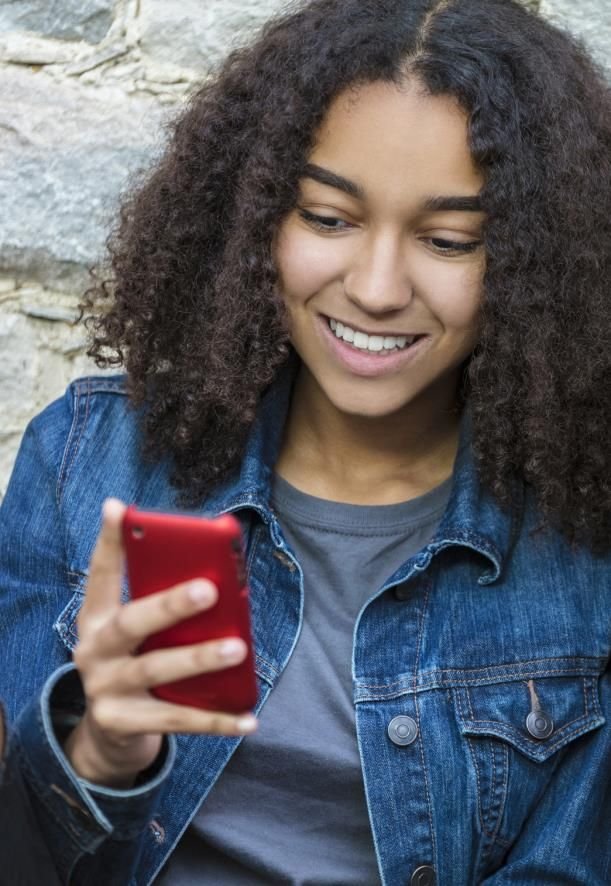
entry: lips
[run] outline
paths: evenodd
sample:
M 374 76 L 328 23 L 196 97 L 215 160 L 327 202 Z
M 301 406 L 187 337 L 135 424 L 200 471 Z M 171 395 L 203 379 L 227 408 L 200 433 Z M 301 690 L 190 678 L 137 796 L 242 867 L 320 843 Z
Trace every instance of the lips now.
M 369 333 L 359 330 L 333 318 L 327 318 L 331 330 L 339 340 L 343 340 L 357 349 L 374 353 L 383 354 L 398 350 L 402 350 L 411 345 L 418 336 L 414 335 Z
M 373 377 L 394 373 L 409 363 L 426 347 L 429 336 L 420 334 L 400 336 L 368 334 L 345 325 L 333 318 L 320 315 L 320 327 L 328 347 L 335 359 L 351 373 L 364 377 Z M 395 344 L 392 349 L 385 347 L 386 339 L 396 339 L 398 343 L 404 337 L 405 344 Z M 355 338 L 359 335 L 365 337 L 350 341 L 352 331 Z M 346 330 L 348 330 L 348 337 L 346 340 Z M 335 329 L 331 328 L 333 322 Z

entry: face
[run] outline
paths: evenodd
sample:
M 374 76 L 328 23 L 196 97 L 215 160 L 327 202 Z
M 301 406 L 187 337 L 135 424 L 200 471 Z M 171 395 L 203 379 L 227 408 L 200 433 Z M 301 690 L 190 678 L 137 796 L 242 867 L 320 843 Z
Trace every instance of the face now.
M 450 97 L 431 97 L 415 82 L 401 87 L 375 82 L 340 95 L 330 107 L 305 170 L 296 207 L 282 223 L 274 249 L 281 287 L 289 314 L 292 342 L 302 361 L 310 391 L 344 413 L 372 417 L 392 414 L 423 398 L 445 403 L 454 398 L 460 367 L 474 347 L 484 267 L 480 230 L 484 219 L 477 196 L 484 183 L 468 151 L 466 116 Z

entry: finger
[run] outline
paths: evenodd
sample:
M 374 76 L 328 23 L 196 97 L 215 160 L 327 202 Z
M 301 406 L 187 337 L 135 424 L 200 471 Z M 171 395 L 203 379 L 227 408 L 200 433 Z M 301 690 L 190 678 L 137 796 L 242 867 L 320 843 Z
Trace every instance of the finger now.
M 122 692 L 130 693 L 206 673 L 218 671 L 238 664 L 246 658 L 247 646 L 242 639 L 234 637 L 192 645 L 154 651 L 135 657 L 128 661 L 117 662 L 116 673 L 106 674 L 105 678 L 113 688 L 114 692 Z
M 101 530 L 90 563 L 90 569 L 85 598 L 81 612 L 81 618 L 88 618 L 106 614 L 120 603 L 121 582 L 124 574 L 124 558 L 121 534 L 121 526 L 126 507 L 123 503 L 116 499 L 107 499 L 104 503 L 102 511 L 103 519 Z
M 95 636 L 96 652 L 99 656 L 123 655 L 131 653 L 149 636 L 213 606 L 218 598 L 217 587 L 211 582 L 204 579 L 198 579 L 165 591 L 158 592 L 131 602 L 118 608 L 112 617 L 106 620 L 100 627 Z
M 249 712 L 238 715 L 221 712 L 202 710 L 187 706 L 173 704 L 158 700 L 151 696 L 144 696 L 139 698 L 107 698 L 95 705 L 95 722 L 97 728 L 112 735 L 132 736 L 164 733 L 209 734 L 231 736 L 245 735 L 254 732 L 257 727 L 257 718 Z

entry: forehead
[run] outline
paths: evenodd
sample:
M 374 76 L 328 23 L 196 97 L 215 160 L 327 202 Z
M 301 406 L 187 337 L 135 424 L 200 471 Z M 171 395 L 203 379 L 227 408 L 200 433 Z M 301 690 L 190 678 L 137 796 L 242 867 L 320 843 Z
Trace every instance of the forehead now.
M 377 82 L 355 87 L 341 94 L 332 102 L 317 135 L 310 161 L 353 180 L 373 199 L 378 196 L 388 199 L 424 194 L 428 196 L 477 194 L 482 187 L 483 179 L 471 156 L 468 141 L 468 116 L 450 96 L 431 96 L 416 82 L 410 81 L 402 85 Z

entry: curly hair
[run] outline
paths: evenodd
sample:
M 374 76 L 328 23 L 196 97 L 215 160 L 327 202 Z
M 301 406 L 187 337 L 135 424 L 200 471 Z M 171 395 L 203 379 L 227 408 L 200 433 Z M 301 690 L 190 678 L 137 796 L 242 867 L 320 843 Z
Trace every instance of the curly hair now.
M 125 365 L 130 399 L 142 409 L 146 456 L 172 458 L 173 482 L 184 502 L 196 502 L 239 463 L 260 397 L 292 353 L 271 245 L 281 222 L 295 204 L 299 179 L 329 104 L 343 89 L 373 81 L 400 82 L 415 76 L 431 94 L 454 96 L 468 116 L 471 153 L 484 178 L 486 267 L 479 342 L 465 370 L 465 392 L 473 415 L 474 451 L 482 479 L 503 506 L 510 503 L 516 478 L 532 487 L 545 523 L 561 530 L 572 542 L 606 550 L 611 540 L 610 373 L 611 95 L 603 73 L 577 41 L 512 0 L 314 0 L 270 21 L 251 45 L 234 51 L 216 73 L 193 96 L 172 127 L 165 154 L 125 198 L 117 224 L 108 241 L 109 262 L 85 296 L 92 339 L 89 352 L 100 366 Z

